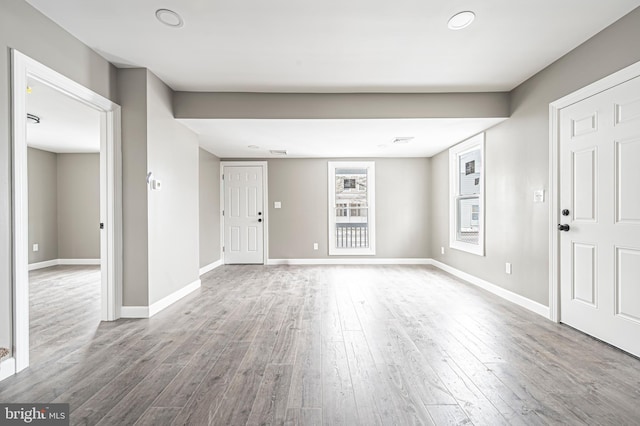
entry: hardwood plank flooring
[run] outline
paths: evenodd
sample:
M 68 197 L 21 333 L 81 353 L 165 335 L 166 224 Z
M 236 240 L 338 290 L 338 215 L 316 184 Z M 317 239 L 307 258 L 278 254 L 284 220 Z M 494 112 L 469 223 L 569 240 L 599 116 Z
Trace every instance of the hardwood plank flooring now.
M 31 368 L 0 383 L 0 402 L 69 402 L 72 424 L 77 425 L 445 425 L 474 425 L 640 424 L 640 360 L 563 325 L 555 324 L 429 266 L 375 266 L 223 266 L 201 277 L 203 287 L 150 319 L 99 323 L 100 293 L 98 267 L 59 266 L 31 272 Z

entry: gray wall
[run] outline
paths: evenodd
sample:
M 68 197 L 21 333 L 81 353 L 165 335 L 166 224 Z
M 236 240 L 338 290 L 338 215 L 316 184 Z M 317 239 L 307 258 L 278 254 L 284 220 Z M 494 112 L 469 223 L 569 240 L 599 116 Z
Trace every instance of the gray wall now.
M 298 93 L 240 93 L 176 92 L 173 100 L 175 118 L 206 118 L 303 119 L 307 118 L 328 119 L 340 118 L 347 119 L 393 118 L 457 118 L 508 117 L 509 109 L 509 94 L 505 92 L 485 93 L 368 93 L 346 94 Z
M 148 168 L 162 183 L 162 190 L 148 192 L 149 250 L 149 304 L 153 303 L 199 279 L 199 245 L 198 228 L 199 224 L 198 193 L 199 178 L 198 169 L 198 140 L 196 135 L 173 118 L 171 99 L 172 91 L 156 76 L 148 72 L 147 86 L 148 130 L 147 150 L 148 156 Z
M 201 268 L 221 259 L 220 245 L 220 159 L 214 155 L 203 149 L 199 149 L 199 243 L 200 251 L 199 264 Z
M 29 264 L 57 259 L 100 259 L 100 245 L 99 216 L 100 198 L 99 154 L 84 153 L 80 154 L 58 154 L 28 147 L 29 209 Z M 39 251 L 35 253 L 32 249 L 34 243 L 38 243 Z
M 3 0 L 0 9 L 0 346 L 11 348 L 12 321 L 11 286 L 12 281 L 11 204 L 11 138 L 10 49 L 15 48 L 107 98 L 115 99 L 115 68 L 93 51 L 22 0 Z
M 57 188 L 58 198 L 57 202 L 58 216 L 58 259 L 100 259 L 100 253 L 100 155 L 96 153 L 57 154 Z
M 57 154 L 33 148 L 28 148 L 29 220 L 29 264 L 58 259 L 58 196 L 57 173 L 58 167 Z M 32 249 L 34 243 L 39 244 L 39 251 L 35 253 Z
M 640 9 L 636 9 L 515 89 L 511 95 L 512 117 L 486 133 L 486 257 L 481 257 L 448 248 L 448 153 L 444 152 L 433 158 L 432 191 L 432 256 L 436 259 L 545 305 L 548 305 L 549 283 L 549 229 L 556 224 L 549 224 L 549 199 L 542 204 L 532 203 L 534 189 L 548 189 L 549 134 L 548 117 L 549 103 L 616 71 L 640 60 L 640 49 L 636 48 L 640 36 Z M 505 275 L 505 262 L 513 263 L 513 275 Z M 446 246 L 446 255 L 440 255 L 440 246 Z
M 269 210 L 269 257 L 273 259 L 306 258 L 328 258 L 328 203 L 327 162 L 339 159 L 269 159 L 268 164 Z M 429 206 L 430 202 L 430 158 L 399 158 L 389 159 L 377 158 L 369 160 L 375 161 L 376 173 L 376 258 L 430 258 Z M 282 209 L 273 209 L 275 200 L 282 202 Z M 313 242 L 319 243 L 319 250 L 313 250 Z
M 117 73 L 118 93 L 118 101 L 122 109 L 122 175 L 123 180 L 122 199 L 123 233 L 123 306 L 147 306 L 149 297 L 148 288 L 148 210 L 146 177 L 147 173 L 147 69 L 119 69 Z

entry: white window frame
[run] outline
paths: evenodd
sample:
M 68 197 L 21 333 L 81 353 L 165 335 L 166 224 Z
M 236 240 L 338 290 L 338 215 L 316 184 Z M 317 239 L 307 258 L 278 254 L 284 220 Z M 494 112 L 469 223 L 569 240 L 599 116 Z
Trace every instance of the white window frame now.
M 376 255 L 375 234 L 375 161 L 328 161 L 328 223 L 329 255 Z M 335 229 L 336 224 L 335 217 L 336 201 L 335 196 L 335 170 L 344 168 L 368 168 L 367 180 L 368 224 L 369 248 L 336 248 Z
M 450 234 L 449 241 L 449 247 L 455 249 L 482 256 L 485 254 L 485 240 L 484 236 L 485 220 L 485 191 L 484 186 L 486 170 L 485 163 L 484 147 L 485 143 L 485 133 L 480 133 L 449 149 L 450 192 L 449 223 Z M 459 195 L 459 172 L 460 156 L 478 149 L 480 150 L 481 166 L 480 183 L 479 204 L 480 214 L 478 238 L 478 245 L 457 240 L 458 203 L 457 202 Z

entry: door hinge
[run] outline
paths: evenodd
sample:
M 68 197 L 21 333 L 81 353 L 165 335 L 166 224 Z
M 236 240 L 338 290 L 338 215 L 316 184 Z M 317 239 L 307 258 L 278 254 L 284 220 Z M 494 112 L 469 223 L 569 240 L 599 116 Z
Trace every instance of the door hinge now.
M 222 250 L 222 252 L 225 252 L 225 248 L 223 245 Z
M 225 212 L 223 209 L 222 211 L 222 216 L 226 215 L 225 214 Z
M 222 174 L 222 180 L 224 180 L 224 174 Z
M 100 229 L 104 229 L 104 223 L 100 223 L 99 227 Z

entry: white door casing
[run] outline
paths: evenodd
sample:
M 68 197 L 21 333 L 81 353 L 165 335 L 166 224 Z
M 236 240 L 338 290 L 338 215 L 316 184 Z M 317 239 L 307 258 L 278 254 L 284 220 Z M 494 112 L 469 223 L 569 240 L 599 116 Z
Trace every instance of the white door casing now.
M 223 251 L 225 264 L 265 264 L 265 231 L 266 227 L 265 178 L 265 171 L 266 165 L 260 164 L 233 165 L 229 163 L 222 166 L 223 178 L 223 192 L 224 196 L 223 209 L 224 226 L 223 235 Z
M 111 321 L 119 318 L 122 301 L 122 272 L 121 143 L 120 131 L 121 111 L 120 106 L 101 96 L 16 50 L 12 50 L 12 82 L 13 94 L 12 98 L 13 126 L 13 230 L 14 234 L 13 247 L 14 260 L 13 265 L 14 297 L 13 303 L 14 331 L 14 355 L 16 373 L 29 366 L 29 301 L 28 268 L 28 198 L 26 120 L 26 88 L 28 79 L 33 78 L 101 112 L 100 185 L 100 222 L 104 224 L 100 239 L 102 300 L 101 319 Z
M 568 231 L 559 231 L 560 257 L 560 321 L 640 357 L 640 189 L 640 96 L 640 77 L 637 77 L 559 110 L 560 186 L 559 223 L 570 226 Z

